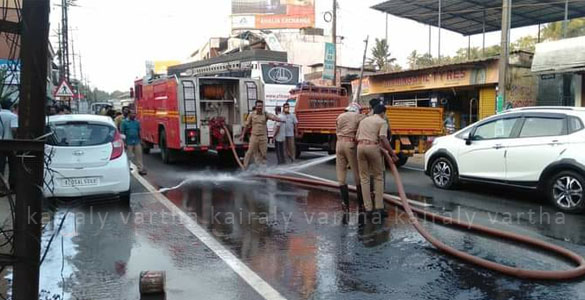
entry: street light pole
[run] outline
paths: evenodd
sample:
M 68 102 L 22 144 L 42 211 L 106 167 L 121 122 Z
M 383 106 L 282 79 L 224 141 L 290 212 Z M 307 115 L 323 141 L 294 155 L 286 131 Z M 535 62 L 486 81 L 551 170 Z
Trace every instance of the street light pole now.
M 333 76 L 332 83 L 333 81 L 333 86 L 337 86 L 337 71 L 336 73 L 337 67 L 337 0 L 333 0 L 332 23 L 332 42 L 334 46 L 335 50 L 333 62 Z
M 496 105 L 496 113 L 501 111 L 506 100 L 506 85 L 507 81 L 509 56 L 510 32 L 511 11 L 512 7 L 512 0 L 503 0 L 502 11 L 502 21 L 501 28 L 502 26 L 501 39 L 501 49 L 499 65 L 499 76 L 498 93 L 498 97 Z

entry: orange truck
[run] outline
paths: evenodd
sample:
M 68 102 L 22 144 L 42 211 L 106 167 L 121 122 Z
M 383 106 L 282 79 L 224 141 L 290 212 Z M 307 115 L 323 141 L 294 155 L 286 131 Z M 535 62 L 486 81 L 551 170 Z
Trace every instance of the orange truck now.
M 350 103 L 350 98 L 344 88 L 326 87 L 321 87 L 309 85 L 304 85 L 291 91 L 291 101 L 296 101 L 295 111 L 298 121 L 297 156 L 302 152 L 317 149 L 323 151 L 327 151 L 331 154 L 335 153 L 336 141 L 336 119 Z M 426 149 L 426 137 L 443 135 L 443 109 L 426 107 L 407 107 L 387 106 L 387 117 L 391 126 L 391 144 L 400 158 L 398 165 L 402 167 L 416 152 L 423 153 Z

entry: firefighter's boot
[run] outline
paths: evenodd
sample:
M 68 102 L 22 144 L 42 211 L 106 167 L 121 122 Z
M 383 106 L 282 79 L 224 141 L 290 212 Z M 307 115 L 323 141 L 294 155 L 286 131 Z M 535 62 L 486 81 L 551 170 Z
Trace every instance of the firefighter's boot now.
M 342 207 L 345 212 L 348 212 L 349 210 L 349 194 L 348 185 L 344 185 L 340 186 L 341 197 L 342 203 Z
M 356 186 L 357 190 L 358 208 L 358 212 L 361 213 L 365 213 L 364 201 L 363 198 L 362 189 L 360 184 L 359 184 Z

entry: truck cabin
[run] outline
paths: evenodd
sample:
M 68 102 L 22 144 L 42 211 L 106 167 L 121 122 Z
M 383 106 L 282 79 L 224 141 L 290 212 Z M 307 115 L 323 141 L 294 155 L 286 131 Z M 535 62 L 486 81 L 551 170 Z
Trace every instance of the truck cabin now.
M 310 85 L 311 86 L 303 86 L 299 88 L 296 88 L 290 91 L 291 99 L 287 102 L 296 101 L 296 111 L 303 110 L 308 110 L 323 109 L 341 107 L 346 107 L 350 101 L 346 88 L 330 87 L 322 87 Z

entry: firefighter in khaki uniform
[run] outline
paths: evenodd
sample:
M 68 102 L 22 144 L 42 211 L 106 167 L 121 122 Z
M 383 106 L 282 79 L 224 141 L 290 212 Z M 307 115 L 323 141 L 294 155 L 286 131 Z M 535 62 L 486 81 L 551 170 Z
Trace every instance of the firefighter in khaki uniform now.
M 356 137 L 358 142 L 357 152 L 361 186 L 365 209 L 367 214 L 371 216 L 374 209 L 376 214 L 382 216 L 386 216 L 383 204 L 384 183 L 383 178 L 383 174 L 385 167 L 382 152 L 384 150 L 389 152 L 395 162 L 398 159 L 390 145 L 387 136 L 389 127 L 385 118 L 386 107 L 383 105 L 376 105 L 373 110 L 373 114 L 360 122 Z M 370 176 L 373 176 L 374 184 L 375 200 L 373 206 L 370 191 Z
M 266 125 L 268 120 L 272 120 L 278 122 L 283 122 L 276 116 L 264 111 L 263 101 L 259 100 L 255 104 L 255 111 L 249 115 L 246 121 L 246 128 L 244 135 L 251 131 L 251 136 L 249 142 L 249 147 L 244 159 L 244 167 L 248 168 L 252 156 L 254 156 L 256 165 L 266 165 L 267 144 L 268 140 L 267 133 L 267 127 Z
M 349 165 L 353 173 L 354 181 L 358 190 L 358 200 L 361 208 L 363 201 L 361 194 L 361 189 L 358 169 L 356 140 L 355 137 L 359 124 L 367 115 L 360 114 L 361 107 L 358 103 L 353 103 L 345 109 L 346 112 L 338 116 L 336 123 L 336 132 L 337 136 L 336 151 L 336 169 L 337 177 L 340 188 L 343 210 L 349 211 L 349 192 L 347 182 L 347 170 Z

